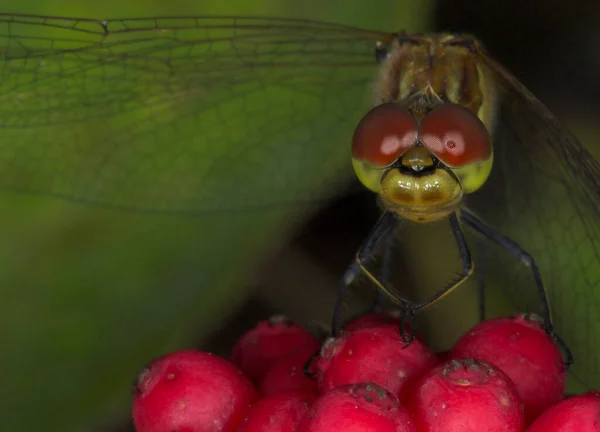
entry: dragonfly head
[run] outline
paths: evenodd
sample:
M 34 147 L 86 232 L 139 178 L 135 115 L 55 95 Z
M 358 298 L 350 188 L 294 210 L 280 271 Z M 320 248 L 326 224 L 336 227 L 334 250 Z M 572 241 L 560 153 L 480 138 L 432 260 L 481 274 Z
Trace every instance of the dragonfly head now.
M 360 181 L 369 189 L 379 194 L 386 206 L 403 218 L 422 223 L 443 219 L 456 210 L 461 203 L 464 194 L 473 192 L 484 184 L 491 170 L 493 159 L 492 147 L 487 130 L 481 121 L 468 109 L 456 104 L 442 104 L 423 116 L 416 116 L 403 105 L 395 103 L 385 103 L 374 108 L 365 115 L 355 131 L 353 139 L 353 167 Z

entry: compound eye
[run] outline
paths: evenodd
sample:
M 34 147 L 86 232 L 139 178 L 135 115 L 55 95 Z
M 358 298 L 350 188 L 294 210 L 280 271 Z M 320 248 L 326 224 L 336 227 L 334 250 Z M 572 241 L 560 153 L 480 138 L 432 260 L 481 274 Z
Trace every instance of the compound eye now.
M 362 119 L 355 130 L 352 143 L 352 155 L 354 159 L 378 167 L 386 167 L 390 165 L 407 150 L 416 144 L 418 132 L 418 125 L 416 119 L 406 108 L 394 103 L 385 103 L 370 110 Z
M 422 119 L 419 130 L 420 141 L 441 161 L 451 167 L 462 167 L 477 162 L 488 159 L 492 152 L 492 146 L 487 129 L 480 119 L 472 112 L 463 106 L 455 104 L 444 104 L 430 112 Z

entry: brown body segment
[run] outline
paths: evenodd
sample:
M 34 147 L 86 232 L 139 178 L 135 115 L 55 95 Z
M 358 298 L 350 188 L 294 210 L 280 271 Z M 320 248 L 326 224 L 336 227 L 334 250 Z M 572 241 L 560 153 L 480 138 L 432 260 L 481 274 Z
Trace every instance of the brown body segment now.
M 483 105 L 491 102 L 488 89 L 484 88 L 488 78 L 482 77 L 483 73 L 478 66 L 477 42 L 463 36 L 440 34 L 421 36 L 402 36 L 398 39 L 390 40 L 388 48 L 389 56 L 381 69 L 378 84 L 375 91 L 375 100 L 377 104 L 394 101 L 407 103 L 416 115 L 424 115 L 428 107 L 435 106 L 442 102 L 449 102 L 465 106 L 478 116 Z

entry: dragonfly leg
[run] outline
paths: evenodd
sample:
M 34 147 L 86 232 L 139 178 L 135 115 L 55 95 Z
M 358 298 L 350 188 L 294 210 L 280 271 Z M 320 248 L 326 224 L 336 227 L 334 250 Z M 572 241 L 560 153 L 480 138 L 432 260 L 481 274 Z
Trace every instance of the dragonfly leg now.
M 407 345 L 411 343 L 415 339 L 416 333 L 415 316 L 418 309 L 413 305 L 408 303 L 407 301 L 401 309 L 401 319 L 399 325 L 399 330 L 402 341 Z M 409 330 L 408 336 L 406 333 L 406 330 L 408 326 Z
M 451 226 L 460 255 L 462 264 L 462 268 L 458 276 L 443 288 L 425 300 L 415 304 L 411 303 L 393 294 L 389 294 L 394 296 L 396 301 L 403 304 L 402 311 L 402 317 L 400 325 L 400 332 L 402 340 L 409 345 L 415 339 L 415 329 L 414 322 L 416 313 L 425 308 L 433 304 L 454 290 L 468 278 L 474 272 L 474 266 L 468 246 L 463 232 L 455 212 L 449 216 Z M 408 323 L 409 335 L 406 334 L 406 326 Z
M 572 354 L 566 344 L 554 331 L 551 320 L 550 306 L 548 301 L 540 272 L 534 259 L 520 246 L 515 242 L 497 231 L 485 223 L 472 213 L 463 209 L 461 216 L 461 220 L 482 235 L 503 248 L 529 268 L 533 275 L 537 290 L 542 318 L 544 322 L 544 328 L 547 333 L 565 354 L 565 366 L 568 368 L 573 362 Z
M 449 218 L 451 225 L 460 254 L 462 263 L 462 269 L 458 276 L 451 281 L 448 285 L 429 298 L 421 302 L 415 304 L 393 292 L 388 289 L 383 285 L 357 260 L 361 266 L 364 274 L 368 276 L 377 286 L 382 293 L 383 293 L 401 308 L 402 316 L 399 330 L 402 340 L 409 345 L 414 340 L 415 334 L 415 327 L 414 323 L 416 314 L 422 309 L 426 308 L 454 290 L 472 274 L 474 270 L 474 266 L 468 246 L 456 214 L 454 212 Z M 406 333 L 407 324 L 410 331 L 408 335 Z
M 400 329 L 401 336 L 404 342 L 408 344 L 414 340 L 415 334 L 414 319 L 417 312 L 433 304 L 454 290 L 468 278 L 474 272 L 474 266 L 468 246 L 458 219 L 456 213 L 452 213 L 449 218 L 461 258 L 462 268 L 458 276 L 451 281 L 448 285 L 425 300 L 416 304 L 412 304 L 401 298 L 391 293 L 389 293 L 396 301 L 403 304 L 403 314 Z M 405 324 L 409 325 L 410 334 L 406 336 Z
M 320 353 L 320 349 L 319 349 L 311 355 L 308 360 L 304 363 L 303 372 L 305 376 L 313 380 L 317 380 L 317 375 L 312 370 L 312 365 L 313 363 L 319 355 Z
M 381 312 L 383 309 L 383 305 L 386 298 L 384 294 L 379 290 L 376 290 L 376 297 L 372 307 L 372 311 L 375 312 Z
M 353 262 L 349 265 L 340 282 L 336 296 L 334 307 L 332 322 L 332 334 L 335 338 L 340 335 L 342 324 L 342 310 L 343 302 L 347 289 L 359 275 L 364 274 L 374 281 L 378 287 L 381 287 L 381 283 L 367 270 L 365 266 L 370 260 L 377 245 L 384 239 L 392 233 L 396 223 L 396 216 L 390 212 L 385 212 L 369 234 L 357 253 Z
M 412 306 L 415 313 L 433 304 L 454 290 L 468 278 L 474 272 L 474 266 L 468 246 L 463 232 L 457 217 L 456 213 L 452 213 L 449 217 L 450 223 L 461 258 L 462 268 L 456 277 L 442 289 L 437 292 L 425 300 Z
M 390 270 L 393 265 L 393 243 L 395 239 L 393 235 L 389 235 L 383 240 L 386 242 L 383 248 L 383 252 L 381 270 L 381 282 L 384 286 L 388 285 L 390 278 Z M 376 291 L 376 297 L 374 303 L 372 307 L 372 311 L 377 312 L 381 312 L 386 298 L 385 293 L 378 289 Z

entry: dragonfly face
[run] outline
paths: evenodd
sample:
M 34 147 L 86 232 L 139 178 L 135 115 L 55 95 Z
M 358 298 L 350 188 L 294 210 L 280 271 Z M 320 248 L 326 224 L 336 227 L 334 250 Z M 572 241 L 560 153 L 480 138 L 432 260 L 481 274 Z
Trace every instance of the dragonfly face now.
M 554 329 L 565 338 L 577 361 L 571 370 L 589 387 L 600 387 L 600 353 L 597 342 L 600 325 L 600 166 L 567 129 L 516 79 L 471 39 L 453 35 L 402 35 L 307 20 L 249 17 L 137 18 L 111 21 L 0 14 L 0 186 L 7 190 L 50 196 L 129 211 L 199 216 L 220 213 L 278 209 L 322 203 L 330 192 L 323 187 L 345 184 L 353 173 L 348 150 L 355 130 L 354 168 L 363 184 L 382 196 L 390 213 L 421 222 L 454 216 L 456 208 L 476 214 L 534 256 L 552 310 Z M 541 298 L 530 273 L 524 278 L 512 271 L 516 261 L 504 262 L 492 254 L 487 259 L 500 268 L 493 274 L 517 311 L 528 312 L 538 305 Z M 392 118 L 391 140 L 377 140 L 367 129 Z M 454 115 L 460 128 L 444 123 Z M 448 140 L 448 130 L 462 132 Z M 376 46 L 380 66 L 372 58 Z
M 358 177 L 365 186 L 379 194 L 387 208 L 402 217 L 417 222 L 429 222 L 446 217 L 457 209 L 465 193 L 472 193 L 481 187 L 490 174 L 493 161 L 492 145 L 488 132 L 493 127 L 495 102 L 493 85 L 483 70 L 477 67 L 477 59 L 472 52 L 473 41 L 456 35 L 442 35 L 395 39 L 388 46 L 389 53 L 383 61 L 374 99 L 381 103 L 364 116 L 353 135 L 353 166 Z

